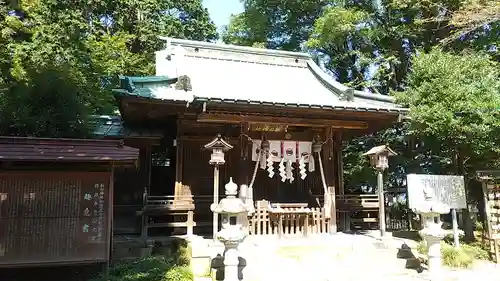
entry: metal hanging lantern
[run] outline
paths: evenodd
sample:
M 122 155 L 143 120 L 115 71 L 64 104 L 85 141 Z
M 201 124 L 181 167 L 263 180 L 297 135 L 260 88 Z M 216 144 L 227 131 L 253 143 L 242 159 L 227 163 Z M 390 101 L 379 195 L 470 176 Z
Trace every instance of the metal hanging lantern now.
M 320 138 L 318 137 L 316 137 L 313 142 L 312 145 L 312 149 L 313 153 L 320 153 L 322 149 L 323 144 Z
M 264 140 L 263 142 L 262 140 L 261 147 L 262 151 L 265 153 L 267 153 L 270 149 L 270 142 L 268 140 Z

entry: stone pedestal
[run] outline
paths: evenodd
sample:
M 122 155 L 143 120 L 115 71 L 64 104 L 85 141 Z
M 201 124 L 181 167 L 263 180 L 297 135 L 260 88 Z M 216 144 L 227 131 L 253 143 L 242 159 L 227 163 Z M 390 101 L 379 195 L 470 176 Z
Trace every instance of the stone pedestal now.
M 427 235 L 423 234 L 422 236 L 425 240 L 427 244 L 428 250 L 428 267 L 429 273 L 432 277 L 434 281 L 440 280 L 439 279 L 441 272 L 442 263 L 441 258 L 441 246 L 440 242 L 445 236 L 445 234 L 435 235 Z
M 441 280 L 441 270 L 442 266 L 441 255 L 441 240 L 446 236 L 447 232 L 441 228 L 442 223 L 438 222 L 439 223 L 429 222 L 431 217 L 433 221 L 433 216 L 429 216 L 426 218 L 426 227 L 419 232 L 422 238 L 426 241 L 428 250 L 428 270 L 432 281 L 437 281 Z
M 225 244 L 224 261 L 223 260 L 224 266 L 224 277 L 225 275 L 224 281 L 239 281 L 238 275 L 239 265 L 239 256 L 238 245 L 236 244 Z
M 424 228 L 419 233 L 424 240 L 426 241 L 428 249 L 428 270 L 432 281 L 437 281 L 441 280 L 441 248 L 440 241 L 446 236 L 447 232 L 441 228 L 442 224 L 440 220 L 440 215 L 448 213 L 450 209 L 448 206 L 442 203 L 435 197 L 432 189 L 424 187 L 422 190 L 424 199 L 415 209 L 416 212 L 422 215 L 422 219 Z

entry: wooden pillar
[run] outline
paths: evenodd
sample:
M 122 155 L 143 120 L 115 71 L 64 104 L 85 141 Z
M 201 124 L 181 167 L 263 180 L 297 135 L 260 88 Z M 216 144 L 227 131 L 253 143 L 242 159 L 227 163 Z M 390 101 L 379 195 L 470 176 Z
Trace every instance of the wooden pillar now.
M 219 202 L 219 187 L 220 189 L 219 180 L 219 165 L 215 163 L 214 168 L 214 173 L 213 200 L 213 205 L 216 206 Z M 218 213 L 212 211 L 213 213 L 213 240 L 215 241 L 217 240 L 216 235 L 218 231 Z
M 141 222 L 142 227 L 141 228 L 141 237 L 146 238 L 148 235 L 148 220 L 149 222 L 148 216 L 145 211 L 147 207 L 147 199 L 149 195 L 151 195 L 150 185 L 151 173 L 151 147 L 149 143 L 144 147 L 140 148 L 139 161 L 139 173 L 142 180 L 141 182 L 143 185 L 142 215 Z
M 144 165 L 145 181 L 144 179 L 145 185 L 145 190 L 146 188 L 148 194 L 151 194 L 151 179 L 152 159 L 152 148 L 151 144 L 149 144 L 145 147 L 144 160 Z
M 109 183 L 108 188 L 108 219 L 107 217 L 108 223 L 108 231 L 109 229 L 108 238 L 109 244 L 106 250 L 106 255 L 107 259 L 106 264 L 106 273 L 108 275 L 109 265 L 113 257 L 112 257 L 114 245 L 113 246 L 114 240 L 114 185 L 114 163 L 112 163 L 110 170 L 111 170 Z
M 334 140 L 333 146 L 334 152 L 335 165 L 334 169 L 335 179 L 335 184 L 337 188 L 337 194 L 341 196 L 341 197 L 345 194 L 344 190 L 343 167 L 342 143 L 342 131 L 338 130 L 333 134 Z M 340 212 L 340 219 L 342 226 L 342 230 L 346 231 L 350 229 L 350 217 L 348 212 Z
M 247 137 L 249 133 L 249 123 L 242 123 L 240 129 L 240 141 L 239 146 L 240 148 L 239 169 L 238 168 L 239 174 L 237 179 L 239 185 L 246 184 L 244 185 L 249 185 L 250 181 L 249 160 L 248 145 L 249 147 L 249 138 Z
M 177 127 L 176 144 L 176 168 L 175 177 L 174 196 L 174 200 L 178 199 L 182 194 L 182 185 L 183 185 L 182 181 L 183 159 L 184 154 L 183 149 L 183 141 L 181 140 L 183 131 L 182 128 L 183 128 L 183 124 L 182 119 L 179 119 L 177 123 Z

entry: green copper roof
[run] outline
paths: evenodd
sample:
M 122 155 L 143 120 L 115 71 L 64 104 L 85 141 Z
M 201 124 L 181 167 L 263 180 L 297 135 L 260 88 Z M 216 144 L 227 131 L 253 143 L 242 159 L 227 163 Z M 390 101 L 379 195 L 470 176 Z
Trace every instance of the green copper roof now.
M 103 115 L 99 116 L 91 116 L 89 121 L 91 130 L 93 136 L 98 137 L 123 137 L 123 132 L 124 130 L 121 117 L 119 116 L 112 116 Z
M 159 87 L 166 88 L 170 88 L 172 84 L 177 83 L 177 78 L 171 78 L 164 76 L 144 76 L 140 77 L 136 76 L 119 76 L 120 82 L 120 89 L 114 89 L 113 91 L 117 96 L 130 95 L 147 98 L 154 98 L 153 90 Z
M 100 116 L 91 116 L 89 121 L 92 134 L 95 138 L 159 138 L 163 137 L 164 133 L 160 130 L 154 130 L 142 127 L 138 128 L 130 128 L 124 125 L 122 120 L 120 116 L 112 116 L 102 115 Z

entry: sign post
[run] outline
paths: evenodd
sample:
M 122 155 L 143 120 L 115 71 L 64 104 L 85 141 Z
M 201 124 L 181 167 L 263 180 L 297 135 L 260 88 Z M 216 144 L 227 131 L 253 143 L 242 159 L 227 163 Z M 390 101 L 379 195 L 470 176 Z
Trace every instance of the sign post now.
M 459 243 L 459 235 L 458 226 L 457 215 L 457 211 L 454 207 L 452 210 L 451 208 L 452 219 L 452 223 L 454 242 L 454 246 L 457 248 L 459 248 L 460 244 Z

